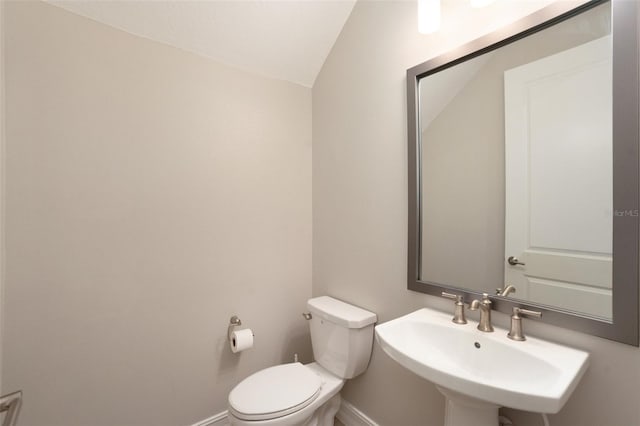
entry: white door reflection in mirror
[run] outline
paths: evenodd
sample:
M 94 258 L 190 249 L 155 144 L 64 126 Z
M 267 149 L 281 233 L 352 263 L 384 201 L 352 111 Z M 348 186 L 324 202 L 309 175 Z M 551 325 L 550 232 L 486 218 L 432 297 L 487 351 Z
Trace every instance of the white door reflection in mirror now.
M 505 283 L 517 287 L 517 297 L 541 304 L 557 306 L 599 317 L 612 318 L 612 132 L 611 37 L 607 36 L 504 72 L 505 104 Z M 511 265 L 506 259 L 515 256 L 522 264 Z

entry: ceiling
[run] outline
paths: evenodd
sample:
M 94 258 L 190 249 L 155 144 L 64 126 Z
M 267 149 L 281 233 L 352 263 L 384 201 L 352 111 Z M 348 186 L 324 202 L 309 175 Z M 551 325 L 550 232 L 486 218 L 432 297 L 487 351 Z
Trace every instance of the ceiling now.
M 311 87 L 323 64 L 353 8 L 356 0 L 214 0 L 202 1 L 180 0 L 161 1 L 133 0 L 114 1 L 104 0 L 47 0 L 52 4 L 72 12 L 125 31 L 211 58 L 217 61 L 262 75 Z
M 484 67 L 489 60 L 494 56 L 494 52 L 490 52 L 458 64 L 443 71 L 432 74 L 425 78 L 420 80 L 420 95 L 419 104 L 421 132 L 428 128 L 431 123 Z M 425 101 L 425 97 L 428 97 L 428 102 Z

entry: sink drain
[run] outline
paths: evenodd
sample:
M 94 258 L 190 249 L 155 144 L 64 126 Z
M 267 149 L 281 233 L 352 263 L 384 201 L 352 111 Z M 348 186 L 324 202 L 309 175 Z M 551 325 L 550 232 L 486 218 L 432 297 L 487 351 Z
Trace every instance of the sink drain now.
M 480 348 L 481 346 L 479 342 L 475 342 L 474 345 L 476 348 Z

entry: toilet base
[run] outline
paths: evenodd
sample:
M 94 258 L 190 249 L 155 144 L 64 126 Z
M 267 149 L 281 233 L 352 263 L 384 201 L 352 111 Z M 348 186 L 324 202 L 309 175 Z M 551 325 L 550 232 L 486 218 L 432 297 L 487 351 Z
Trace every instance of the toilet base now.
M 314 413 L 311 418 L 306 421 L 302 426 L 333 426 L 334 422 L 335 416 L 339 409 L 340 408 L 341 400 L 340 394 L 336 394 L 322 406 L 317 410 Z

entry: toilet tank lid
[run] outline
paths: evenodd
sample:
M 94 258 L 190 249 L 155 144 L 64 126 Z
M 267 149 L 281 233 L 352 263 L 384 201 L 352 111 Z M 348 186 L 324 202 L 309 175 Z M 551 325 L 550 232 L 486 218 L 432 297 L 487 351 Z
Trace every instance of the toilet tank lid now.
M 350 328 L 362 328 L 377 321 L 377 315 L 371 312 L 353 305 L 346 303 L 328 296 L 323 296 L 314 298 L 308 300 L 307 306 L 311 313 L 336 324 Z

